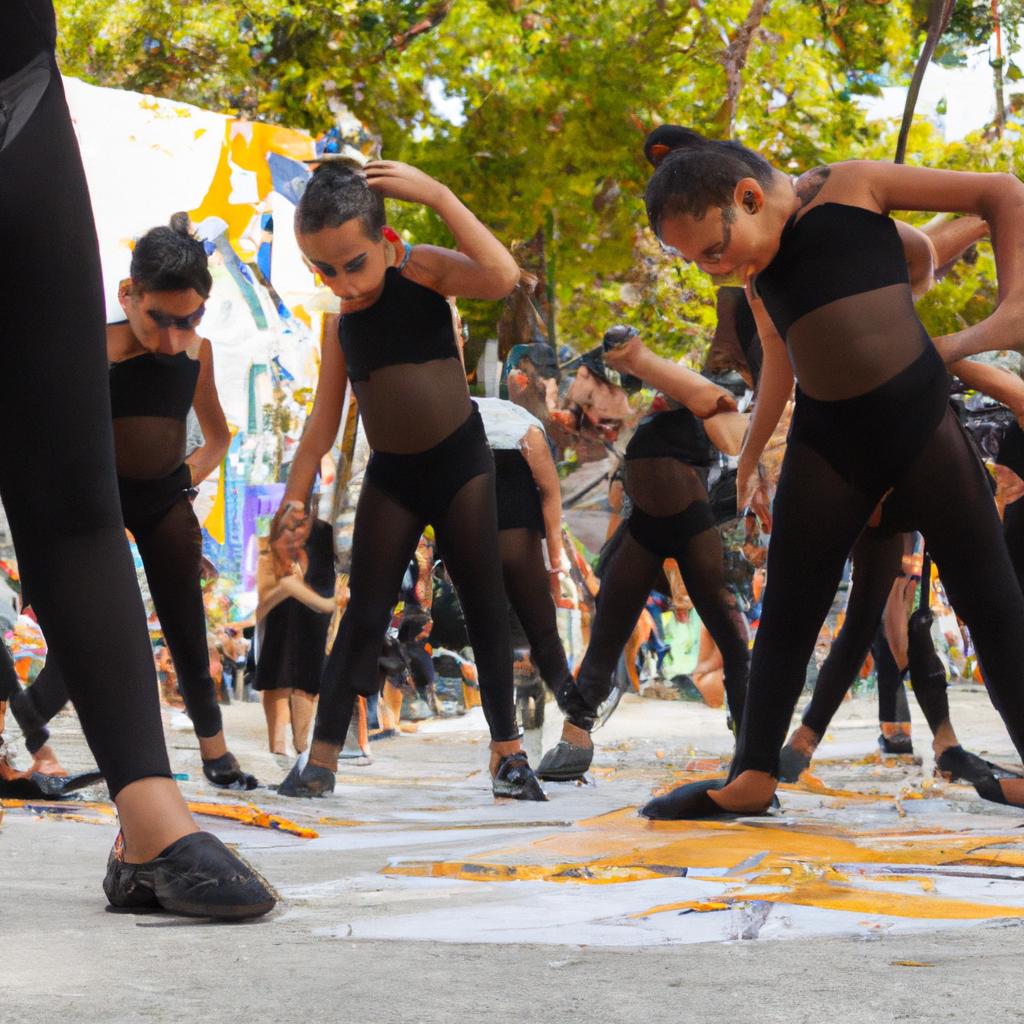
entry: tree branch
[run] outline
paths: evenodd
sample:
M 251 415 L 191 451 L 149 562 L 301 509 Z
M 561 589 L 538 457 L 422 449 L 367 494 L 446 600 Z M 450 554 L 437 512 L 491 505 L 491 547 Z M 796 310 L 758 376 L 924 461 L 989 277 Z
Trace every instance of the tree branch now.
M 771 5 L 771 0 L 753 0 L 746 18 L 730 41 L 722 56 L 722 62 L 726 76 L 726 98 L 719 116 L 728 138 L 733 134 L 737 104 L 742 85 L 741 73 L 746 64 L 755 33 Z

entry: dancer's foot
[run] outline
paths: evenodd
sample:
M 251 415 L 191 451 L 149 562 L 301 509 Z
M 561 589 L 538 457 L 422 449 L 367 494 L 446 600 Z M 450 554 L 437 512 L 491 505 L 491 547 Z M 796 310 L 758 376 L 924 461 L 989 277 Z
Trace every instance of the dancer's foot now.
M 322 797 L 334 791 L 336 782 L 335 773 L 337 766 L 336 756 L 333 760 L 333 768 L 314 761 L 311 755 L 300 754 L 290 772 L 278 787 L 278 794 L 289 797 L 308 798 Z
M 500 757 L 493 774 L 492 783 L 492 793 L 496 797 L 543 802 L 549 800 L 529 763 L 526 752 L 521 749 L 511 754 Z
M 727 784 L 720 780 L 706 780 L 684 785 L 653 799 L 640 809 L 640 815 L 656 820 L 724 819 L 763 815 L 772 807 L 778 807 L 778 802 L 775 796 L 776 781 L 769 773 L 746 771 Z
M 123 910 L 161 909 L 188 916 L 236 919 L 261 916 L 274 907 L 277 899 L 269 886 L 253 868 L 231 851 L 215 836 L 204 832 L 194 832 L 177 840 L 152 859 L 144 863 L 130 864 L 125 861 L 123 837 L 119 834 L 109 857 L 104 889 L 111 906 Z
M 589 732 L 569 722 L 564 722 L 562 736 L 557 745 L 544 754 L 536 774 L 542 779 L 550 781 L 572 781 L 582 778 L 592 764 L 594 753 L 593 741 Z
M 792 734 L 780 752 L 779 765 L 779 781 L 789 783 L 797 782 L 801 774 L 808 769 L 820 740 L 819 735 L 802 723 Z
M 204 775 L 213 785 L 223 788 L 246 791 L 255 789 L 259 784 L 257 779 L 250 774 L 243 771 L 233 754 L 229 752 L 215 759 L 202 761 Z
M 936 758 L 936 769 L 952 782 L 962 780 L 972 784 L 985 779 L 993 778 L 997 780 L 1005 779 L 1022 779 L 1021 774 L 1001 767 L 980 757 L 958 745 L 952 745 L 940 752 Z
M 880 750 L 882 754 L 899 755 L 913 755 L 913 748 L 910 723 L 896 722 L 881 722 L 880 726 L 881 730 L 878 740 Z
M 53 777 L 67 777 L 69 774 L 60 763 L 56 754 L 48 744 L 44 744 L 33 754 L 33 761 L 30 771 L 36 773 Z

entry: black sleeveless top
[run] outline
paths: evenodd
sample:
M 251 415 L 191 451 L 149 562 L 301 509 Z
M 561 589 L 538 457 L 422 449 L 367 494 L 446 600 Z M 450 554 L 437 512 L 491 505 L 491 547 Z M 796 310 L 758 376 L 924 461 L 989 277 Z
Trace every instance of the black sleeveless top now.
M 418 364 L 446 358 L 460 359 L 449 304 L 440 294 L 403 276 L 396 267 L 386 269 L 383 293 L 373 305 L 365 309 L 342 315 L 339 322 L 339 338 L 346 360 L 349 381 L 366 381 L 373 371 L 392 365 L 411 363 Z
M 191 358 L 185 351 L 174 355 L 147 353 L 109 365 L 112 418 L 131 417 L 163 417 L 185 422 L 193 402 L 200 371 L 200 360 Z
M 51 0 L 3 0 L 0 6 L 0 82 L 20 70 L 39 53 L 53 50 L 56 42 L 55 16 Z
M 685 407 L 650 414 L 642 419 L 626 448 L 625 457 L 626 461 L 644 458 L 670 457 L 689 465 L 699 467 L 709 467 L 713 459 L 713 450 L 700 419 Z
M 784 339 L 790 327 L 803 316 L 834 301 L 896 284 L 909 284 L 906 259 L 895 223 L 888 216 L 859 207 L 838 203 L 826 202 L 813 207 L 796 220 L 799 210 L 786 222 L 777 253 L 770 264 L 755 277 L 755 289 Z

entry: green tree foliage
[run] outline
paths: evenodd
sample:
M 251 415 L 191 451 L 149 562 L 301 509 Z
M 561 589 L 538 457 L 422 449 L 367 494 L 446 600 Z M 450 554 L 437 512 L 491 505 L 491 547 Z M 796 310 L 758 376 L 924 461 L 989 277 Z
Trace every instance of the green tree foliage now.
M 582 349 L 596 342 L 610 322 L 633 322 L 658 350 L 698 358 L 714 324 L 714 289 L 706 276 L 665 256 L 647 228 L 641 197 L 649 172 L 639 148 L 648 129 L 661 122 L 685 123 L 714 136 L 735 135 L 793 174 L 824 162 L 855 157 L 891 158 L 896 141 L 892 126 L 867 122 L 859 98 L 888 83 L 906 81 L 924 36 L 921 0 L 472 0 L 304 0 L 288 3 L 259 0 L 134 0 L 113 4 L 90 0 L 59 0 L 64 68 L 93 82 L 146 91 L 322 132 L 344 106 L 380 138 L 384 156 L 414 162 L 450 185 L 509 244 L 543 234 L 558 340 Z M 907 162 L 1006 168 L 1014 143 L 947 147 L 924 125 L 915 129 Z M 929 300 L 930 326 L 954 323 L 965 305 L 975 320 L 992 301 L 991 266 L 982 258 L 956 287 L 951 283 Z M 445 242 L 446 230 L 429 211 L 395 206 L 393 221 L 415 241 Z M 466 317 L 477 340 L 494 335 L 494 306 L 467 304 Z

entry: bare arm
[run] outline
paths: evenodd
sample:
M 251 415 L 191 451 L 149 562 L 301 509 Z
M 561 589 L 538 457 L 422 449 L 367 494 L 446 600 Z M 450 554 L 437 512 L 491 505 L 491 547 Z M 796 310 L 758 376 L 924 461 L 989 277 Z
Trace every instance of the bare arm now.
M 737 473 L 738 506 L 742 509 L 749 504 L 758 483 L 757 468 L 760 457 L 772 435 L 792 394 L 794 378 L 792 366 L 784 343 L 774 327 L 761 301 L 753 297 L 748 287 L 748 298 L 757 324 L 763 352 L 763 362 L 754 409 L 740 456 Z
M 200 371 L 193 402 L 198 421 L 204 437 L 204 444 L 191 453 L 186 460 L 190 468 L 193 484 L 197 484 L 211 474 L 222 461 L 230 445 L 231 436 L 224 413 L 219 400 L 214 374 L 212 346 L 208 339 L 201 340 L 199 352 Z
M 563 565 L 562 534 L 562 505 L 559 478 L 545 436 L 539 428 L 532 426 L 525 436 L 521 450 L 534 478 L 540 497 L 549 562 L 552 570 L 556 571 Z
M 655 354 L 637 337 L 633 337 L 620 347 L 606 351 L 602 357 L 608 366 L 620 372 L 631 374 L 685 406 L 702 419 L 720 412 L 736 410 L 736 400 L 730 393 L 689 368 Z
M 332 447 L 337 437 L 347 384 L 347 369 L 344 356 L 337 338 L 336 319 L 332 317 L 325 326 L 320 371 L 314 403 L 290 469 L 282 507 L 291 502 L 297 502 L 304 506 L 308 498 L 322 458 Z
M 949 370 L 970 387 L 1007 406 L 1019 421 L 1024 415 L 1024 381 L 1015 374 L 1000 367 L 965 359 L 949 365 Z
M 974 213 L 986 222 L 990 230 L 999 283 L 999 304 L 992 314 L 983 321 L 957 333 L 936 340 L 936 345 L 948 363 L 984 351 L 1008 348 L 1024 348 L 1024 184 L 1012 174 L 958 172 L 866 161 L 835 164 L 828 188 L 829 196 L 886 213 L 895 210 L 920 210 Z
M 335 609 L 335 600 L 320 595 L 295 575 L 282 577 L 261 599 L 255 613 L 257 620 L 261 620 L 277 605 L 290 598 L 294 598 L 313 610 L 325 614 L 331 614 Z
M 496 300 L 507 296 L 519 282 L 520 270 L 509 252 L 458 198 L 449 188 L 414 167 L 396 161 L 374 161 L 365 166 L 367 183 L 385 196 L 426 205 L 435 210 L 451 230 L 459 251 L 425 245 L 414 247 L 405 272 L 412 278 L 446 296 Z
M 749 427 L 750 415 L 746 413 L 732 412 L 722 412 L 704 420 L 704 429 L 715 448 L 727 455 L 734 456 L 739 454 L 742 448 L 744 438 Z

